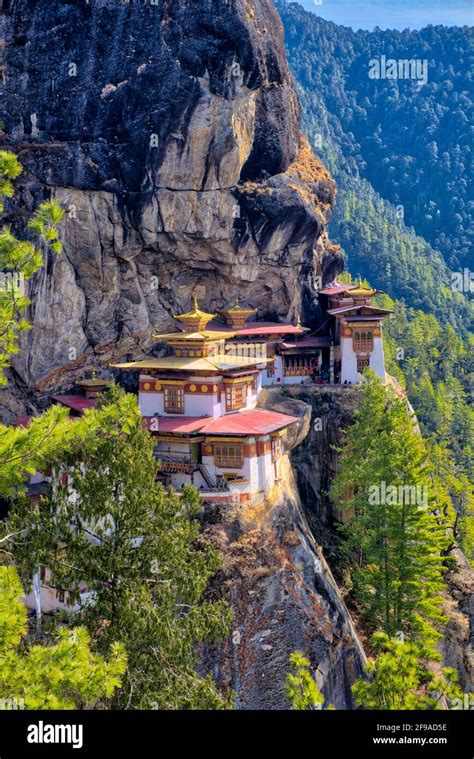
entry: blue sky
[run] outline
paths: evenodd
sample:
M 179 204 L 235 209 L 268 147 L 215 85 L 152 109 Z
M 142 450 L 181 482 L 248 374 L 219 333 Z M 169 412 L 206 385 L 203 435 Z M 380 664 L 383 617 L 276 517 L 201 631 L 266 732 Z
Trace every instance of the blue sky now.
M 404 29 L 408 27 L 412 29 L 421 28 L 429 24 L 462 25 L 474 25 L 474 0 L 339 0 L 323 0 L 321 5 L 316 5 L 314 0 L 297 0 L 305 9 L 310 10 L 324 18 L 346 26 L 372 30 L 375 25 L 383 29 L 390 28 Z

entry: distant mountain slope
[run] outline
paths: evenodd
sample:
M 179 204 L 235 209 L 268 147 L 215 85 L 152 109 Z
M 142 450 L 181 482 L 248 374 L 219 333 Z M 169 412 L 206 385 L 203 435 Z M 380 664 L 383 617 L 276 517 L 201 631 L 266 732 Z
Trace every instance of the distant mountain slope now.
M 349 266 L 412 307 L 435 313 L 442 322 L 450 321 L 462 332 L 469 326 L 469 305 L 464 297 L 452 289 L 450 267 L 456 271 L 469 263 L 468 229 L 472 224 L 471 181 L 469 175 L 470 148 L 467 121 L 473 103 L 467 92 L 472 80 L 465 70 L 470 53 L 462 47 L 470 37 L 468 30 L 426 29 L 419 32 L 352 32 L 305 11 L 297 4 L 281 2 L 276 3 L 284 23 L 289 61 L 300 86 L 306 132 L 338 183 L 339 194 L 330 229 L 333 238 L 343 246 L 349 258 Z M 369 60 L 382 54 L 397 57 L 419 57 L 429 59 L 429 83 L 417 93 L 412 81 L 374 80 L 368 77 Z

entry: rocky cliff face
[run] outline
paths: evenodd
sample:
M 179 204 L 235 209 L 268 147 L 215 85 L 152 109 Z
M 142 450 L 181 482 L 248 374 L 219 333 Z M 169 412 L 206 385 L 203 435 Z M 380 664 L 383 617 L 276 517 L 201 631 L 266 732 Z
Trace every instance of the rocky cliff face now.
M 285 709 L 289 706 L 284 693 L 290 653 L 295 650 L 302 650 L 311 662 L 318 684 L 326 699 L 325 705 L 333 704 L 337 709 L 353 709 L 351 689 L 353 682 L 364 673 L 365 655 L 348 611 L 321 550 L 309 529 L 299 497 L 290 462 L 286 457 L 280 480 L 265 503 L 260 506 L 214 513 L 215 524 L 206 528 L 204 535 L 219 547 L 224 557 L 224 565 L 215 582 L 213 593 L 228 599 L 234 614 L 232 635 L 225 646 L 207 653 L 206 662 L 219 682 L 236 693 L 236 709 Z
M 55 196 L 67 211 L 63 227 L 64 255 L 49 258 L 30 288 L 32 331 L 24 336 L 21 354 L 14 359 L 14 381 L 38 393 L 66 387 L 91 364 L 106 366 L 112 358 L 146 349 L 152 330 L 171 327 L 171 313 L 188 308 L 191 295 L 197 295 L 208 310 L 222 308 L 240 294 L 259 308 L 259 317 L 294 317 L 302 302 L 310 308 L 315 275 L 328 281 L 343 267 L 339 254 L 328 243 L 325 228 L 334 199 L 334 183 L 299 133 L 300 107 L 284 54 L 281 22 L 270 0 L 162 0 L 124 3 L 119 0 L 4 0 L 2 23 L 5 45 L 3 56 L 2 118 L 6 126 L 1 146 L 15 151 L 26 169 L 17 182 L 17 199 L 10 207 L 11 220 L 20 232 L 33 208 L 45 197 Z
M 445 637 L 441 642 L 441 648 L 445 664 L 456 669 L 458 673 L 460 685 L 464 693 L 474 693 L 474 571 L 464 555 L 457 549 L 453 549 L 452 554 L 456 562 L 456 568 L 447 575 L 448 591 L 445 598 L 444 612 L 448 619 L 445 629 Z

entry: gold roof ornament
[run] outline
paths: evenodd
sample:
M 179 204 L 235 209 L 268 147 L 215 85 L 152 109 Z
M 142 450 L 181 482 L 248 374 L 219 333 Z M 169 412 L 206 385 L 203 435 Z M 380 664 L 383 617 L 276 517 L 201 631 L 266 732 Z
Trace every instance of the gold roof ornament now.
M 97 377 L 95 369 L 93 370 L 91 378 L 82 380 L 76 381 L 76 384 L 80 387 L 88 388 L 95 387 L 107 386 L 111 384 L 111 380 L 102 379 Z
M 96 377 L 96 372 L 97 371 L 93 370 L 91 378 L 82 380 L 76 381 L 76 385 L 84 389 L 85 394 L 87 398 L 96 398 L 100 395 L 101 391 L 108 387 L 112 384 L 112 381 Z
M 356 287 L 348 291 L 348 294 L 350 297 L 355 296 L 363 296 L 370 297 L 380 292 L 380 291 L 363 286 L 362 281 L 359 275 L 358 283 Z
M 243 329 L 248 318 L 252 315 L 256 313 L 256 309 L 249 307 L 245 307 L 241 305 L 240 297 L 238 297 L 236 303 L 232 306 L 222 311 L 228 325 L 236 329 Z
M 231 314 L 236 313 L 241 314 L 245 313 L 250 315 L 251 314 L 256 313 L 256 309 L 250 307 L 246 307 L 242 306 L 241 301 L 239 296 L 235 303 L 232 307 L 225 309 L 222 313 L 226 314 L 227 313 Z
M 202 311 L 199 307 L 197 298 L 193 297 L 193 308 L 191 311 L 178 315 L 174 316 L 174 318 L 184 324 L 186 332 L 203 332 L 208 322 L 217 315 Z

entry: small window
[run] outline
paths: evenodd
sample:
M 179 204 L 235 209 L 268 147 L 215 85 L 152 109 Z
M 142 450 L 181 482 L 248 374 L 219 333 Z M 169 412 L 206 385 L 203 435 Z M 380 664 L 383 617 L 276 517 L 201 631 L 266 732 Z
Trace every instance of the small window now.
M 369 332 L 355 332 L 353 336 L 353 348 L 355 352 L 371 352 L 373 349 L 373 334 L 370 330 Z
M 364 370 L 370 366 L 370 361 L 368 357 L 366 358 L 358 358 L 357 361 L 357 371 L 359 374 L 363 374 Z
M 242 468 L 244 463 L 244 459 L 243 444 L 222 444 L 215 444 L 214 453 L 214 462 L 217 467 L 222 468 L 228 467 L 233 468 Z
M 228 411 L 237 410 L 246 406 L 247 400 L 247 386 L 245 382 L 241 384 L 235 384 L 226 386 L 226 410 Z
M 178 386 L 164 386 L 164 409 L 166 413 L 184 414 L 184 389 Z

